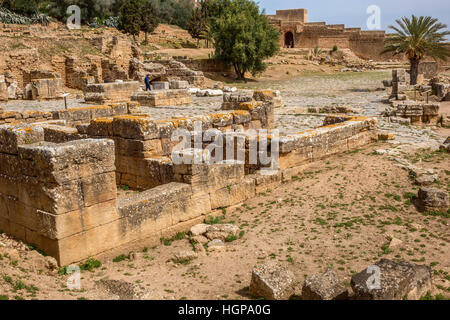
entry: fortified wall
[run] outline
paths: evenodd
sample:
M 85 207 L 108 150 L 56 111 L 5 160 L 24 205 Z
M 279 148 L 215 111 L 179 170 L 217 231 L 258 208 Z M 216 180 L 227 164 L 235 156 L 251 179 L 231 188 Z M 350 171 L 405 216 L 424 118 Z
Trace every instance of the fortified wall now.
M 313 48 L 317 47 L 331 49 L 336 45 L 340 49 L 346 48 L 350 49 L 363 59 L 384 60 L 380 54 L 384 47 L 385 31 L 362 31 L 361 28 L 346 28 L 344 24 L 328 25 L 324 22 L 308 22 L 308 11 L 305 9 L 290 9 L 288 10 L 277 10 L 275 15 L 268 15 L 269 21 L 273 25 L 281 32 L 280 43 L 280 47 L 295 48 Z
M 377 139 L 376 118 L 332 116 L 326 118 L 323 127 L 290 135 L 275 137 L 273 129 L 275 92 L 267 91 L 226 93 L 222 112 L 189 118 L 175 118 L 156 121 L 149 114 L 141 113 L 138 103 L 119 104 L 72 109 L 52 113 L 52 120 L 35 123 L 25 123 L 19 120 L 0 126 L 0 229 L 42 250 L 55 258 L 61 266 L 82 260 L 127 243 L 147 241 L 158 243 L 161 237 L 169 237 L 202 221 L 215 210 L 241 203 L 261 192 L 274 188 L 305 170 L 307 165 L 324 157 L 357 148 Z M 173 131 L 183 129 L 195 139 L 194 128 L 197 122 L 203 130 L 212 129 L 222 132 L 226 143 L 241 139 L 246 156 L 243 160 L 230 153 L 227 161 L 211 163 L 207 140 L 203 135 L 199 146 L 189 147 L 171 139 Z M 254 143 L 271 153 L 274 142 L 278 145 L 279 157 L 278 170 L 265 171 L 267 164 L 249 162 L 250 146 Z M 249 129 L 269 129 L 268 143 L 262 146 L 262 136 L 245 134 Z M 136 192 L 124 196 L 117 193 L 117 185 L 126 185 Z M 180 164 L 172 159 L 175 155 L 186 160 L 195 159 L 203 161 L 185 161 Z

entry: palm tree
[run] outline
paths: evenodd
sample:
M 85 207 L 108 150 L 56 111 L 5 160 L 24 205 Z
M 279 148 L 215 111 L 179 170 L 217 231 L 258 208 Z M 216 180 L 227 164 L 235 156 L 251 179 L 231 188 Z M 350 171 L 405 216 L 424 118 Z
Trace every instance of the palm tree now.
M 413 85 L 417 84 L 418 70 L 420 60 L 427 56 L 431 57 L 436 60 L 439 59 L 446 61 L 450 54 L 449 45 L 446 39 L 450 32 L 446 30 L 447 25 L 437 22 L 439 20 L 428 16 L 424 17 L 417 17 L 413 15 L 411 19 L 405 17 L 396 20 L 398 26 L 389 26 L 389 28 L 395 30 L 394 34 L 387 37 L 385 41 L 385 48 L 382 53 L 393 52 L 394 55 L 405 54 L 410 62 L 410 84 Z

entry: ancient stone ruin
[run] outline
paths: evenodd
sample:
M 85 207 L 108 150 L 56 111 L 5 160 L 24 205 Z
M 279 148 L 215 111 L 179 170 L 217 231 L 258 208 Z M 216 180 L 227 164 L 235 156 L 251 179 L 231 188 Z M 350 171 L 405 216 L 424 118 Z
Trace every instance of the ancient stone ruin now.
M 432 87 L 424 84 L 423 73 L 420 81 L 422 84 L 415 86 L 410 85 L 410 76 L 405 69 L 394 69 L 392 72 L 392 80 L 386 80 L 382 82 L 387 89 L 391 88 L 391 92 L 389 97 L 389 101 L 392 107 L 391 109 L 386 111 L 385 115 L 390 117 L 392 122 L 398 122 L 406 124 L 423 125 L 436 125 L 440 124 L 446 126 L 448 121 L 446 114 L 440 115 L 440 103 L 435 100 L 431 100 L 432 93 Z
M 328 25 L 324 22 L 308 22 L 308 11 L 305 9 L 288 9 L 286 10 L 277 10 L 275 15 L 268 15 L 269 21 L 283 34 L 280 38 L 280 46 L 287 48 L 312 48 L 316 47 L 323 48 L 332 48 L 336 45 L 340 49 L 344 49 L 349 48 L 358 55 L 367 59 L 381 60 L 380 52 L 384 49 L 385 31 L 362 31 L 361 28 L 346 28 L 344 24 Z
M 162 236 L 171 235 L 200 222 L 213 210 L 241 203 L 269 186 L 274 187 L 301 171 L 304 165 L 332 154 L 347 151 L 369 143 L 377 138 L 376 122 L 375 118 L 327 116 L 323 128 L 279 137 L 279 170 L 268 175 L 259 173 L 265 166 L 236 160 L 213 164 L 177 164 L 172 161 L 174 153 L 187 158 L 204 153 L 201 149 L 187 149 L 175 150 L 176 143 L 170 139 L 175 129 L 193 130 L 195 121 L 200 122 L 203 129 L 213 128 L 224 132 L 230 129 L 272 128 L 275 94 L 271 91 L 256 91 L 251 94 L 233 93 L 224 97 L 225 108 L 234 110 L 190 118 L 178 118 L 154 121 L 150 114 L 142 114 L 138 103 L 127 103 L 71 109 L 53 112 L 50 120 L 39 122 L 29 121 L 19 115 L 0 128 L 1 135 L 0 154 L 3 163 L 0 175 L 1 212 L 0 227 L 5 232 L 36 246 L 57 259 L 59 265 L 66 265 L 130 242 L 146 238 L 157 240 Z M 126 185 L 140 192 L 124 198 L 117 198 L 117 185 Z

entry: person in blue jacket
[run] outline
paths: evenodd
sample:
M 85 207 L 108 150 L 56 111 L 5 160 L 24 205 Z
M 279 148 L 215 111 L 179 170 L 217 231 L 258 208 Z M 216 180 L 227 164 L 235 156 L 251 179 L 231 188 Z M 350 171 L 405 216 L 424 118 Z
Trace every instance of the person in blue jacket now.
M 147 74 L 144 80 L 146 87 L 146 91 L 151 91 L 151 87 L 149 78 L 149 74 Z

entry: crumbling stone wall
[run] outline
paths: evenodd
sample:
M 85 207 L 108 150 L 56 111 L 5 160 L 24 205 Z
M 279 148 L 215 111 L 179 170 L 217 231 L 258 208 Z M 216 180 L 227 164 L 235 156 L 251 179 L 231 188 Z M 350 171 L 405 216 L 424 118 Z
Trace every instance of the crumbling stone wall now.
M 409 85 L 410 81 L 410 76 L 406 71 L 405 69 L 396 69 L 392 70 L 392 92 L 390 97 L 391 99 L 393 98 L 397 100 L 407 100 L 406 91 L 411 90 L 411 86 Z
M 245 129 L 269 128 L 273 122 L 273 107 L 260 105 L 253 114 L 244 110 L 225 112 L 189 118 L 178 118 L 156 121 L 152 120 L 149 115 L 134 115 L 116 116 L 112 118 L 99 118 L 92 120 L 87 129 L 88 135 L 92 137 L 111 138 L 116 142 L 116 176 L 118 185 L 126 185 L 134 189 L 143 190 L 173 181 L 173 167 L 171 156 L 173 149 L 178 142 L 171 141 L 172 133 L 177 129 L 185 129 L 193 132 L 195 121 L 200 122 L 203 130 L 215 128 L 223 132 L 232 128 L 239 127 Z
M 65 110 L 60 110 L 52 112 L 53 119 L 58 120 L 64 120 L 67 125 L 74 126 L 88 123 L 92 120 L 97 118 L 108 117 L 114 117 L 112 116 L 131 114 L 140 112 L 140 106 L 135 103 L 130 102 L 126 103 L 116 103 L 108 105 L 92 106 L 88 107 L 72 108 Z
M 35 245 L 56 258 L 62 265 L 82 259 L 87 255 L 96 253 L 106 243 L 100 243 L 91 237 L 107 237 L 100 232 L 101 228 L 118 217 L 116 205 L 116 187 L 114 175 L 114 146 L 112 141 L 87 139 L 60 144 L 44 142 L 44 131 L 40 126 L 24 126 L 0 127 L 0 155 L 2 162 L 0 169 L 0 229 L 28 243 Z
M 15 111 L 4 111 L 0 106 L 0 124 L 11 123 L 31 123 L 38 122 L 47 121 L 52 119 L 52 115 L 50 112 L 30 111 L 19 112 Z
M 177 80 L 184 80 L 195 86 L 202 86 L 205 80 L 203 72 L 191 70 L 182 63 L 178 61 L 170 59 L 172 60 L 162 60 L 157 62 L 161 64 L 166 68 L 166 73 L 160 79 L 164 81 Z
M 440 120 L 439 112 L 440 104 L 438 103 L 429 103 L 417 101 L 403 101 L 394 105 L 394 115 L 398 117 L 404 118 L 409 120 L 409 123 L 417 125 L 423 124 L 427 124 L 436 125 Z
M 363 117 L 331 117 L 326 119 L 324 127 L 293 135 L 279 137 L 280 162 L 278 171 L 261 174 L 258 167 L 249 172 L 246 161 L 228 160 L 217 163 L 174 163 L 171 158 L 175 142 L 171 141 L 171 134 L 177 127 L 193 132 L 195 121 L 200 121 L 203 129 L 216 128 L 225 133 L 228 129 L 272 128 L 274 95 L 269 91 L 258 91 L 225 98 L 225 106 L 239 109 L 206 116 L 155 121 L 148 115 L 114 115 L 115 110 L 137 110 L 130 105 L 83 108 L 55 113 L 52 124 L 12 124 L 0 126 L 0 229 L 41 249 L 58 260 L 59 265 L 70 264 L 130 242 L 146 238 L 157 243 L 160 238 L 172 235 L 202 221 L 212 210 L 238 204 L 269 188 L 273 188 L 303 171 L 305 165 L 328 155 L 353 149 L 370 142 L 376 137 L 376 119 Z M 124 183 L 142 190 L 118 201 L 116 185 Z M 174 152 L 189 158 L 199 154 L 206 157 L 203 144 L 201 149 L 185 148 Z M 60 126 L 58 122 L 70 122 L 72 127 Z M 90 124 L 76 124 L 90 119 Z
M 173 106 L 177 105 L 190 104 L 192 101 L 192 96 L 188 89 L 170 89 L 168 90 L 157 90 L 136 92 L 131 95 L 131 100 L 139 103 L 140 105 L 145 106 L 155 107 L 162 106 Z

